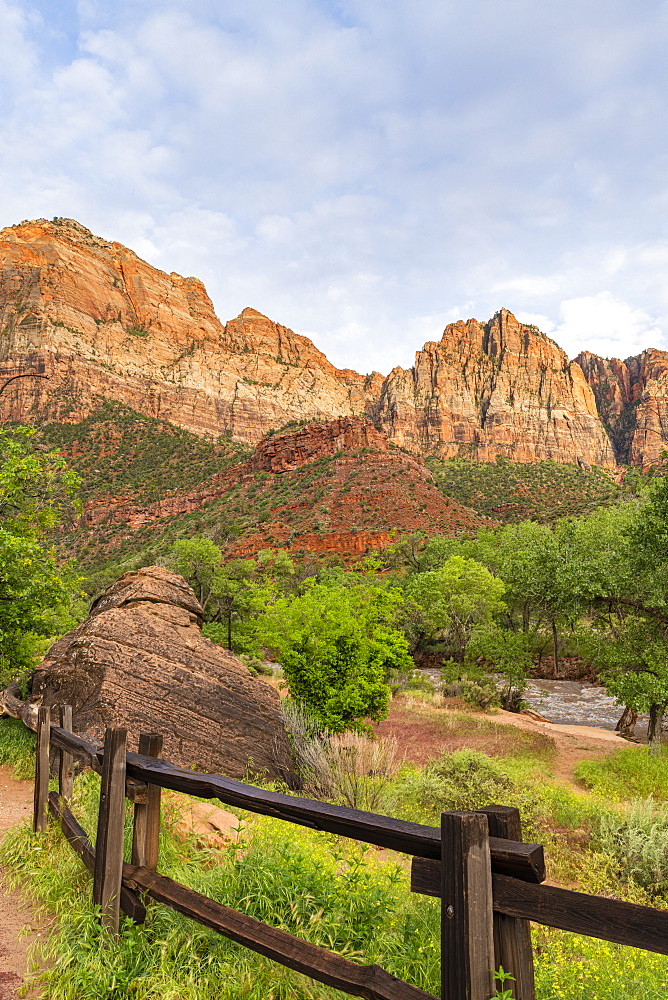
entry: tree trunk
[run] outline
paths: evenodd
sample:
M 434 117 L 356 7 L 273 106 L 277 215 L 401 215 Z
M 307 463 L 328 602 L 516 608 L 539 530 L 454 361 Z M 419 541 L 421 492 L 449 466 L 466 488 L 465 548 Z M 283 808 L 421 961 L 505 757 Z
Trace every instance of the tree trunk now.
M 559 667 L 559 660 L 558 656 L 559 652 L 559 644 L 558 633 L 555 621 L 553 619 L 552 624 L 553 648 L 553 655 L 554 675 L 555 679 L 558 675 Z
M 615 728 L 622 736 L 633 736 L 637 719 L 638 713 L 629 706 L 625 706 L 622 714 Z
M 650 706 L 648 733 L 648 742 L 650 746 L 650 752 L 654 754 L 659 754 L 661 750 L 661 735 L 664 712 L 665 712 L 665 705 L 654 704 Z

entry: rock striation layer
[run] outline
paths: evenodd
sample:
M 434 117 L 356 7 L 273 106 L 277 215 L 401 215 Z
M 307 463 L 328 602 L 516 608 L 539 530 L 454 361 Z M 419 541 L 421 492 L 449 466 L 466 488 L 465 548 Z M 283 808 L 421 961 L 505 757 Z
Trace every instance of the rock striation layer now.
M 292 764 L 276 691 L 269 684 L 252 676 L 240 660 L 201 635 L 202 609 L 184 578 L 154 565 L 125 574 L 94 603 L 88 619 L 54 644 L 35 672 L 30 702 L 48 705 L 73 704 L 74 728 L 102 738 L 106 725 L 126 726 L 131 740 L 136 742 L 141 732 L 160 732 L 164 738 L 164 757 L 180 765 L 240 778 L 251 768 L 285 780 L 292 775 Z
M 571 363 L 557 344 L 534 327 L 522 324 L 504 308 L 486 325 L 473 319 L 448 325 L 440 342 L 430 342 L 417 352 L 415 366 L 409 370 L 395 368 L 385 381 L 376 414 L 392 441 L 414 452 L 450 457 L 460 455 L 493 462 L 498 454 L 519 461 L 552 460 L 614 466 L 616 457 L 597 410 L 595 397 L 578 363 Z
M 235 441 L 253 444 L 288 423 L 368 416 L 385 429 L 390 441 L 416 454 L 459 455 L 493 461 L 498 454 L 519 461 L 552 460 L 612 467 L 621 461 L 644 466 L 656 461 L 668 442 L 668 353 L 651 349 L 623 362 L 584 354 L 572 363 L 554 341 L 502 308 L 487 324 L 472 319 L 448 325 L 440 341 L 425 344 L 411 369 L 396 368 L 386 377 L 335 368 L 312 342 L 249 308 L 225 324 L 221 323 L 201 281 L 158 271 L 121 244 L 100 239 L 72 219 L 26 221 L 0 231 L 0 379 L 32 372 L 48 377 L 12 381 L 0 395 L 0 419 L 31 421 L 81 421 L 106 397 L 204 436 L 228 435 Z

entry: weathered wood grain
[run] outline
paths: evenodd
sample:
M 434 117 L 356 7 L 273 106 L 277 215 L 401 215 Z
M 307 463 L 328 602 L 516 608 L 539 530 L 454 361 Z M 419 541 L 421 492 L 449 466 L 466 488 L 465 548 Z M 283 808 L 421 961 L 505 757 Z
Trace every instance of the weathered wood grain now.
M 494 968 L 503 967 L 504 971 L 513 976 L 512 987 L 514 1000 L 535 1000 L 535 984 L 533 954 L 529 921 L 494 911 Z M 477 811 L 487 815 L 490 834 L 509 840 L 522 841 L 521 819 L 518 808 L 499 805 L 491 805 Z
M 59 753 L 59 792 L 62 798 L 69 802 L 72 798 L 74 773 L 73 768 L 73 755 L 66 750 L 61 749 Z M 67 732 L 72 732 L 72 707 L 64 704 L 61 708 L 61 728 Z
M 521 917 L 565 930 L 661 954 L 668 954 L 668 911 L 545 885 L 529 885 L 504 876 L 493 876 L 494 908 L 515 917 Z
M 37 737 L 32 828 L 34 832 L 45 832 L 47 825 L 47 805 L 50 765 L 49 757 L 51 724 L 49 707 L 41 706 L 38 711 L 37 728 Z
M 133 825 L 132 865 L 143 866 L 156 870 L 158 861 L 161 805 L 161 787 L 153 784 L 147 785 L 142 783 L 146 793 L 141 801 L 135 801 Z M 139 751 L 143 756 L 158 757 L 162 749 L 163 742 L 161 734 L 140 734 L 139 743 Z M 127 779 L 126 786 L 128 781 L 134 781 L 138 779 Z
M 394 977 L 378 966 L 361 966 L 283 931 L 269 926 L 251 917 L 229 908 L 148 869 L 124 865 L 124 881 L 133 888 L 144 891 L 151 898 L 170 907 L 232 940 L 287 967 L 327 985 L 367 1000 L 437 1000 L 433 996 Z
M 103 928 L 113 936 L 117 936 L 119 928 L 120 893 L 122 877 L 125 797 L 125 776 L 127 745 L 127 730 L 120 728 L 107 728 L 106 733 L 96 843 L 93 901 L 101 907 L 101 921 Z
M 494 910 L 514 917 L 523 918 L 542 924 L 662 954 L 668 954 L 668 911 L 582 893 L 551 886 L 533 884 L 493 873 L 492 878 Z M 411 871 L 411 891 L 440 898 L 441 892 L 441 874 L 439 862 L 421 858 L 414 858 Z
M 441 964 L 442 982 L 441 995 L 444 1000 L 489 1000 L 494 992 L 494 958 L 492 886 L 487 817 L 480 813 L 454 811 L 443 813 L 441 819 L 442 848 L 441 867 L 442 880 L 441 891 L 442 904 L 441 919 Z
M 194 772 L 179 768 L 167 761 L 128 752 L 127 759 L 127 773 L 141 781 L 204 798 L 216 798 L 227 804 L 309 827 L 421 857 L 440 858 L 440 829 L 340 806 L 269 791 L 218 775 Z M 541 882 L 546 878 L 543 845 L 520 843 L 489 837 L 493 871 L 533 882 Z M 66 733 L 57 727 L 52 727 L 52 740 L 57 746 L 68 748 L 88 761 L 95 759 L 95 769 L 99 769 L 100 752 L 92 742 Z

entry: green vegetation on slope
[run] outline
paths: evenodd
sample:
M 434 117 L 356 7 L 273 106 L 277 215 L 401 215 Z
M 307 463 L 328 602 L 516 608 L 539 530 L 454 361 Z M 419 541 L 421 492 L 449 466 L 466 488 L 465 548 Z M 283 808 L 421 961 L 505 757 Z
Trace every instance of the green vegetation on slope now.
M 600 505 L 609 503 L 620 496 L 622 491 L 605 472 L 595 467 L 587 470 L 576 465 L 558 463 L 550 460 L 526 463 L 516 463 L 499 456 L 494 463 L 462 458 L 441 459 L 436 457 L 426 458 L 425 463 L 434 476 L 435 483 L 443 493 L 484 514 L 508 522 L 527 520 L 550 522 L 562 517 L 585 515 Z
M 130 495 L 136 502 L 147 503 L 163 498 L 170 490 L 192 488 L 247 457 L 249 449 L 221 435 L 215 444 L 166 421 L 142 415 L 117 402 L 102 399 L 99 408 L 79 423 L 49 423 L 41 426 L 38 437 L 40 442 L 61 452 L 70 466 L 83 478 L 82 494 L 85 499 L 113 495 Z

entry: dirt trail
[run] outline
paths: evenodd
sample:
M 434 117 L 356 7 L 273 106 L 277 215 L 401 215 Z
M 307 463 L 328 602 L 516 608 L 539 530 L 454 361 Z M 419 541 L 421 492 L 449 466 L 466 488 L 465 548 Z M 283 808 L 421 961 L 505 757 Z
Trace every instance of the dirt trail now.
M 39 933 L 32 909 L 19 894 L 7 887 L 2 869 L 0 869 L 0 1000 L 15 1000 L 26 973 L 26 952 L 35 935 Z M 32 808 L 33 786 L 32 781 L 19 781 L 13 778 L 11 767 L 0 766 L 0 842 L 8 829 L 29 816 Z M 31 927 L 31 935 L 19 939 L 19 933 L 26 925 Z M 39 993 L 30 992 L 29 997 L 38 997 Z
M 388 718 L 373 727 L 379 736 L 396 738 L 402 755 L 409 761 L 422 765 L 444 752 L 469 747 L 493 755 L 513 754 L 518 751 L 517 740 L 511 736 L 513 729 L 521 729 L 526 735 L 524 748 L 538 752 L 551 746 L 557 751 L 550 765 L 556 779 L 568 783 L 574 783 L 574 769 L 578 761 L 600 759 L 617 749 L 638 745 L 626 741 L 614 732 L 596 727 L 555 724 L 525 715 L 498 710 L 492 714 L 467 712 L 467 721 L 462 718 L 460 705 L 438 707 L 405 699 L 397 699 L 392 702 Z
M 534 719 L 529 716 L 499 710 L 497 714 L 488 716 L 489 721 L 501 724 L 512 725 L 530 732 L 543 734 L 551 738 L 556 746 L 557 754 L 553 764 L 554 776 L 567 782 L 573 782 L 574 770 L 577 763 L 583 760 L 600 759 L 618 749 L 632 747 L 641 745 L 626 740 L 616 732 L 597 727 L 559 724 Z

